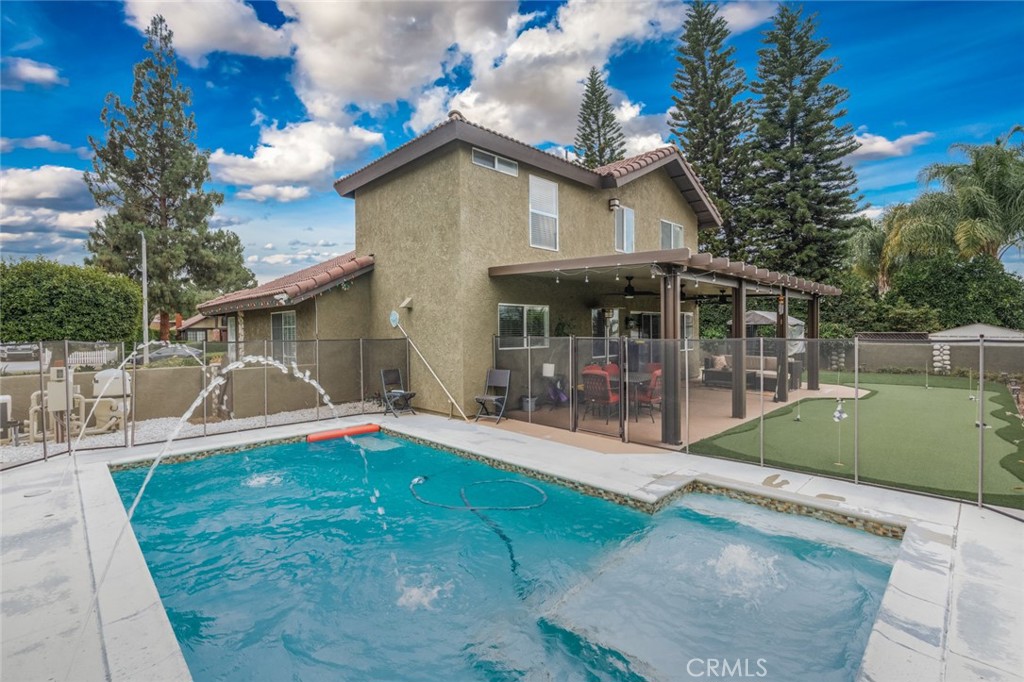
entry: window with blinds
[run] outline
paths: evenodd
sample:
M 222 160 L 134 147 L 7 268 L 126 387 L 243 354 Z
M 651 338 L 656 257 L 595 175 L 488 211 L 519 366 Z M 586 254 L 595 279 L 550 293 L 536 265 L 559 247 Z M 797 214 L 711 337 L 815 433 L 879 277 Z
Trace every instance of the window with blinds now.
M 683 226 L 666 220 L 661 220 L 661 249 L 670 249 L 681 248 L 684 246 L 683 241 Z
M 531 347 L 548 347 L 547 339 L 549 332 L 549 306 L 510 304 L 499 304 L 498 310 L 499 316 L 498 326 L 499 344 L 499 349 L 526 348 L 528 340 Z
M 634 252 L 634 233 L 635 215 L 633 209 L 626 207 L 620 207 L 615 210 L 615 251 L 623 253 L 630 253 Z
M 558 187 L 556 183 L 531 175 L 529 179 L 530 225 L 530 246 L 533 247 L 557 251 L 559 247 L 558 236 Z
M 296 361 L 296 315 L 294 310 L 278 313 L 272 313 L 271 321 L 272 354 L 274 359 L 287 365 Z

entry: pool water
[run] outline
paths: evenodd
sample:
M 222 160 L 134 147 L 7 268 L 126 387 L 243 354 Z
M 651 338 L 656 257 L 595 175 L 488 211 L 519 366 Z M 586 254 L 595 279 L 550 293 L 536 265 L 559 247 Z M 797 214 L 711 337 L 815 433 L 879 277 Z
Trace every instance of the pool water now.
M 197 680 L 638 680 L 707 678 L 711 664 L 770 680 L 853 680 L 898 549 L 897 542 L 811 519 L 780 514 L 725 498 L 692 494 L 653 516 L 399 439 L 374 434 L 347 441 L 276 445 L 184 463 L 159 465 L 132 523 L 192 675 Z M 144 468 L 113 475 L 127 507 L 142 482 Z

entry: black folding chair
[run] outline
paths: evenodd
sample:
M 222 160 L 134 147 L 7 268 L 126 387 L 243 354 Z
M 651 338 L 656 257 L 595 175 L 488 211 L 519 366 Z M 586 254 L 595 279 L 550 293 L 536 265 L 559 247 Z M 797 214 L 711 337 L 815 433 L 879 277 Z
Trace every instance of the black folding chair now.
M 498 423 L 503 416 L 506 406 L 510 381 L 510 370 L 488 369 L 485 382 L 484 393 L 474 397 L 479 406 L 475 422 L 481 418 L 495 419 Z
M 385 406 L 385 415 L 390 413 L 397 417 L 401 413 L 409 413 L 416 414 L 410 403 L 417 393 L 405 390 L 400 371 L 396 369 L 381 369 L 381 375 L 383 394 L 383 399 Z

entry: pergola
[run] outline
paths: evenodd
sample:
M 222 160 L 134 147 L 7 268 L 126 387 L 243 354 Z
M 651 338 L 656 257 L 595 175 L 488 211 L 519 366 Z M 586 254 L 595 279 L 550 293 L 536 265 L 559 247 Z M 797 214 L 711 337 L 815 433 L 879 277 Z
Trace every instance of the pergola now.
M 732 295 L 732 329 L 740 341 L 746 338 L 745 318 L 747 296 L 769 296 L 776 299 L 776 336 L 786 338 L 790 299 L 803 299 L 809 302 L 806 339 L 819 339 L 820 301 L 823 296 L 839 296 L 842 292 L 838 288 L 706 253 L 694 253 L 686 248 L 618 254 L 489 267 L 489 276 L 493 278 L 524 276 L 557 280 L 562 277 L 584 276 L 591 283 L 619 286 L 615 276 L 650 274 L 659 281 L 661 324 L 661 339 L 681 340 L 681 312 L 682 294 L 711 295 L 727 291 Z M 678 404 L 682 375 L 678 355 L 670 354 L 663 359 L 664 399 L 668 405 Z M 732 417 L 746 418 L 746 374 L 741 370 L 732 374 Z M 667 443 L 681 443 L 681 422 L 678 410 L 665 410 L 662 416 L 662 440 Z M 777 388 L 779 400 L 788 400 L 788 382 L 787 343 L 778 344 L 779 359 Z M 820 386 L 819 354 L 812 352 L 807 355 L 808 390 L 818 390 Z M 745 368 L 746 343 L 739 342 L 733 351 L 733 367 Z

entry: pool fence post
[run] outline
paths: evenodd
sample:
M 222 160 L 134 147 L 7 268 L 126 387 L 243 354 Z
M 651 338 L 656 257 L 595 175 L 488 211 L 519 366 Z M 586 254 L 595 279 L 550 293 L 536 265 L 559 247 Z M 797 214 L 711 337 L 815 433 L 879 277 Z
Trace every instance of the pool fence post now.
M 129 445 L 128 436 L 128 395 L 125 390 L 127 385 L 125 368 L 122 364 L 120 367 L 121 377 L 120 377 L 122 389 L 122 405 L 123 411 L 122 428 L 124 439 L 124 445 L 127 449 Z M 123 363 L 125 359 L 125 342 L 122 340 L 121 345 L 120 362 Z
M 139 389 L 139 385 L 137 381 L 138 361 L 138 356 L 136 355 L 132 363 L 132 391 L 131 400 L 132 404 L 131 417 L 131 436 L 130 441 L 133 448 L 136 444 L 136 427 L 137 401 L 136 397 Z M 138 352 L 133 350 L 133 353 Z
M 532 338 L 528 333 L 526 337 L 527 362 L 526 366 L 527 370 L 527 403 L 525 407 L 531 407 L 530 402 L 532 398 Z M 533 410 L 527 409 L 527 422 L 532 424 L 532 418 Z M 496 363 L 492 366 L 496 367 Z
M 984 334 L 979 334 L 979 374 L 977 398 L 978 406 L 978 488 L 978 494 L 977 503 L 979 507 L 983 505 L 984 459 L 984 439 L 986 426 L 985 422 L 984 393 L 985 367 Z
M 65 338 L 64 343 L 65 389 L 65 411 L 64 415 L 65 427 L 65 432 L 64 434 L 68 448 L 68 454 L 72 455 L 71 448 L 72 441 L 71 434 L 71 417 L 73 409 L 74 388 L 73 383 L 73 376 L 70 358 L 70 347 L 69 340 Z M 84 429 L 84 424 L 79 426 Z
M 263 357 L 264 359 L 263 366 L 264 420 L 264 428 L 269 427 L 268 408 L 268 367 L 267 360 L 270 357 L 267 352 L 267 340 L 264 338 L 263 345 Z
M 577 378 L 575 357 L 576 355 L 576 335 L 569 335 L 569 366 L 568 370 L 569 384 L 569 414 L 570 418 L 569 429 L 572 433 L 577 430 L 577 397 L 576 384 Z
M 859 337 L 855 335 L 854 338 L 854 429 L 853 438 L 854 480 L 855 485 L 859 483 L 859 372 L 860 368 L 859 357 Z
M 208 398 L 205 394 L 208 387 L 208 366 L 205 362 L 201 362 L 202 382 L 202 389 L 204 394 L 203 403 L 203 432 L 204 438 L 207 434 L 208 408 L 207 409 Z M 203 342 L 203 351 L 202 356 L 205 361 L 207 358 L 207 343 L 205 339 Z
M 320 384 L 320 369 L 319 334 L 317 329 L 317 334 L 314 343 L 314 365 L 315 379 L 318 385 Z M 320 409 L 321 397 L 319 393 L 314 390 L 315 420 L 320 421 Z M 362 372 L 362 367 L 360 361 L 360 377 Z M 360 359 L 361 362 L 361 354 Z
M 44 409 L 44 403 L 45 389 L 44 378 L 45 346 L 43 342 L 39 340 L 39 378 L 40 414 L 43 450 L 43 459 L 45 462 L 48 458 L 48 454 L 46 430 L 46 410 Z M 30 423 L 29 427 L 31 432 L 32 424 Z
M 360 337 L 359 341 L 360 381 L 360 413 L 365 415 L 365 387 L 364 364 L 364 338 Z M 317 364 L 319 372 L 319 346 L 317 345 L 318 362 Z
M 765 426 L 764 419 L 764 337 L 758 337 L 759 345 L 759 389 L 760 406 L 759 429 L 759 460 L 760 466 L 764 467 L 764 430 Z M 784 379 L 782 373 L 777 373 L 777 380 L 776 395 L 778 395 L 778 383 Z
M 684 339 L 684 359 L 685 363 L 684 372 L 684 398 L 685 436 L 685 452 L 689 455 L 690 437 L 690 422 L 689 409 L 690 405 L 689 388 L 689 373 L 690 361 L 689 357 L 690 349 L 690 339 Z M 662 350 L 662 358 L 665 354 L 664 348 Z M 664 412 L 664 406 L 662 411 Z

